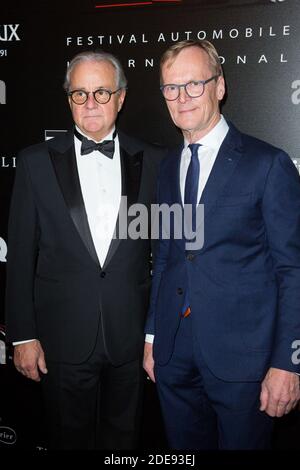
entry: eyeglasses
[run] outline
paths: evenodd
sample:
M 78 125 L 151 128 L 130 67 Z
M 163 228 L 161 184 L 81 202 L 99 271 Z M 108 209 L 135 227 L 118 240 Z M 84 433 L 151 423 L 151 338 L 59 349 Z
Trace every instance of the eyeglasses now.
M 166 84 L 161 86 L 160 89 L 162 92 L 165 99 L 169 101 L 174 101 L 179 97 L 180 93 L 180 88 L 184 88 L 187 95 L 192 98 L 196 98 L 202 96 L 204 92 L 205 85 L 211 81 L 218 78 L 220 75 L 220 73 L 206 80 L 191 81 L 185 84 L 177 85 L 179 84 Z
M 111 98 L 111 96 L 121 90 L 123 88 L 120 88 L 114 91 L 108 90 L 104 88 L 100 88 L 96 90 L 91 92 L 87 92 L 83 90 L 74 90 L 67 93 L 68 95 L 74 103 L 78 105 L 82 105 L 86 103 L 90 94 L 93 94 L 94 99 L 97 103 L 101 104 L 105 104 L 109 102 Z

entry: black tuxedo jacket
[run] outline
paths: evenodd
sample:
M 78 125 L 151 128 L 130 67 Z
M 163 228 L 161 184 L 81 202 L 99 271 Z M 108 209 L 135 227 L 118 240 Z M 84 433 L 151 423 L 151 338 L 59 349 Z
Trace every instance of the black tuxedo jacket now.
M 100 266 L 91 235 L 81 191 L 74 148 L 73 132 L 25 149 L 19 154 L 9 220 L 6 313 L 7 337 L 10 342 L 35 338 L 40 340 L 47 359 L 72 363 L 80 363 L 86 360 L 93 350 L 100 325 L 103 332 L 106 351 L 112 363 L 118 365 L 137 358 L 142 350 L 144 341 L 143 326 L 149 298 L 151 244 L 149 239 L 113 239 L 104 265 Z M 157 171 L 160 159 L 164 156 L 163 150 L 129 137 L 119 131 L 122 183 L 122 196 L 126 195 L 128 207 L 137 202 L 145 204 L 149 209 L 154 197 Z

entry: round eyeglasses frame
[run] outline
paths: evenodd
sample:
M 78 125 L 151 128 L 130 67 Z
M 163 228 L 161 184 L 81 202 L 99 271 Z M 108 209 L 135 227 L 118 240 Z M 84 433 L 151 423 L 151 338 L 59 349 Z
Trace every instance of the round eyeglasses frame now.
M 193 80 L 187 83 L 183 84 L 167 84 L 160 86 L 160 89 L 164 97 L 167 101 L 173 101 L 177 100 L 180 94 L 180 88 L 184 88 L 186 94 L 191 98 L 197 98 L 203 95 L 205 89 L 205 85 L 211 81 L 218 78 L 221 74 L 221 73 L 218 74 L 213 76 L 206 80 L 196 80 L 198 81 Z M 197 85 L 202 84 L 202 92 L 196 95 L 191 95 L 189 91 L 188 90 L 188 86 L 191 84 Z M 174 87 L 174 93 L 176 89 L 177 93 L 177 94 L 175 98 L 167 98 L 165 93 L 166 93 L 167 86 L 168 87 Z
M 76 105 L 82 105 L 86 103 L 90 94 L 92 94 L 94 98 L 95 101 L 100 104 L 105 104 L 109 102 L 111 98 L 111 96 L 121 90 L 124 87 L 121 87 L 114 91 L 113 91 L 103 88 L 99 88 L 94 91 L 88 92 L 84 90 L 80 89 L 76 89 L 69 92 L 67 94 Z M 77 102 L 74 98 L 75 93 L 77 93 L 79 92 L 85 97 L 84 101 L 80 102 Z M 100 93 L 99 97 L 96 95 Z

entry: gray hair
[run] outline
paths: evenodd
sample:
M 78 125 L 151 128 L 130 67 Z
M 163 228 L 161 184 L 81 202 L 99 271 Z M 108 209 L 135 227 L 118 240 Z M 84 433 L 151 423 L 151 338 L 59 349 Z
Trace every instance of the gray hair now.
M 115 68 L 116 88 L 127 88 L 127 80 L 125 76 L 124 71 L 120 62 L 118 58 L 111 54 L 103 51 L 86 51 L 78 54 L 71 60 L 67 68 L 63 87 L 67 93 L 70 87 L 70 80 L 71 74 L 75 66 L 80 63 L 85 62 L 104 62 L 102 61 L 108 62 Z
M 187 48 L 192 47 L 196 47 L 203 50 L 207 53 L 211 70 L 213 74 L 223 76 L 223 72 L 222 67 L 217 51 L 212 43 L 206 40 L 184 40 L 174 44 L 165 51 L 161 58 L 160 63 L 160 79 L 162 85 L 162 73 L 163 65 L 164 67 L 168 61 L 171 65 L 181 51 Z

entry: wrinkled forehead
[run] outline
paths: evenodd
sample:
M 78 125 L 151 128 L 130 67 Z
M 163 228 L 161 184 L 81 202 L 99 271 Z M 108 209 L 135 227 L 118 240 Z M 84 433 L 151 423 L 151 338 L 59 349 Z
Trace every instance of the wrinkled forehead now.
M 78 82 L 83 84 L 93 82 L 102 86 L 115 85 L 117 80 L 115 67 L 108 61 L 104 60 L 98 61 L 94 61 L 83 61 L 76 64 L 70 73 L 70 83 Z
M 163 82 L 172 80 L 173 78 L 185 76 L 189 76 L 200 79 L 203 78 L 207 78 L 206 75 L 210 75 L 213 70 L 213 66 L 211 64 L 209 56 L 206 51 L 197 47 L 189 47 L 182 50 L 177 54 L 169 58 L 162 64 L 161 71 L 161 77 Z

